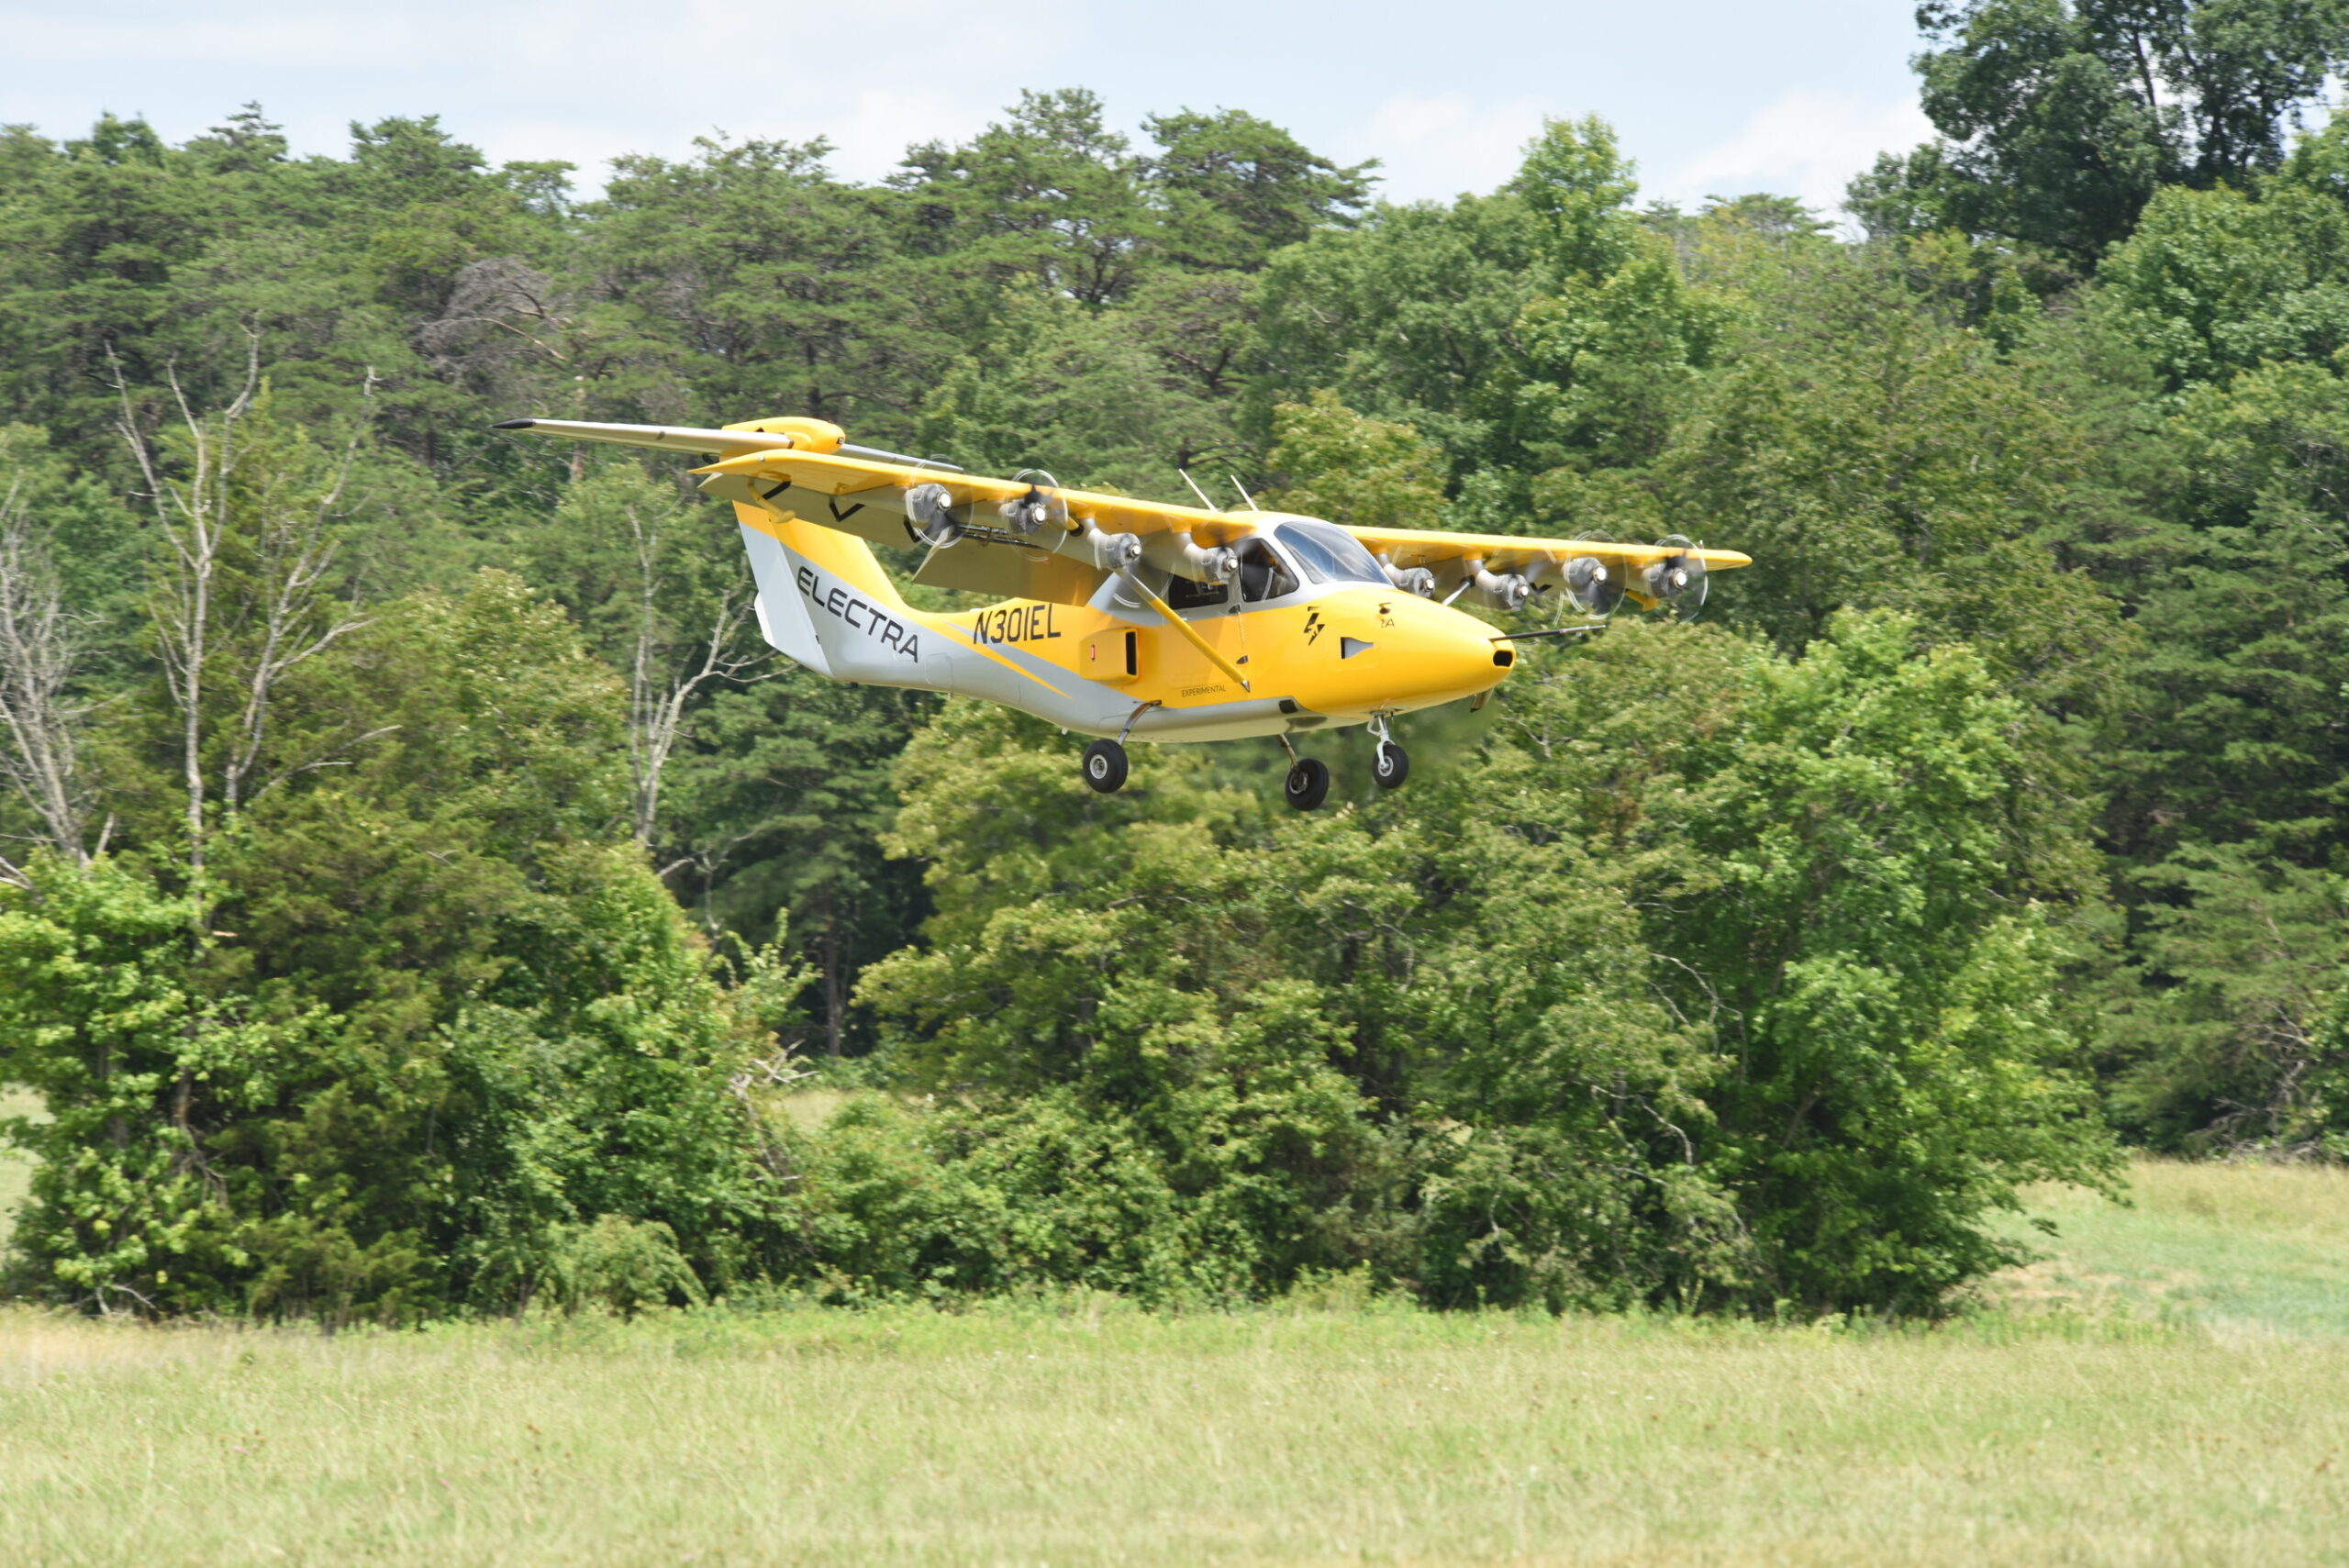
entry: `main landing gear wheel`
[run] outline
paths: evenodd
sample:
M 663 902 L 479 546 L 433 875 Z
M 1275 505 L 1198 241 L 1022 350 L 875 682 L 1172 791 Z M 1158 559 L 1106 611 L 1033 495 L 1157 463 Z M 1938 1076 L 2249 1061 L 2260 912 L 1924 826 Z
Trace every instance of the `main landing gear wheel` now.
M 1408 755 L 1400 745 L 1389 740 L 1381 740 L 1375 748 L 1374 765 L 1374 779 L 1380 787 L 1390 790 L 1401 786 L 1408 777 L 1409 766 Z
M 1305 758 L 1297 761 L 1287 773 L 1285 783 L 1286 798 L 1291 806 L 1299 810 L 1312 810 L 1323 804 L 1328 792 L 1330 775 L 1327 765 L 1316 759 Z
M 1117 740 L 1103 739 L 1092 742 L 1083 753 L 1083 769 L 1086 784 L 1095 791 L 1107 794 L 1118 790 L 1127 780 L 1130 766 L 1124 748 Z

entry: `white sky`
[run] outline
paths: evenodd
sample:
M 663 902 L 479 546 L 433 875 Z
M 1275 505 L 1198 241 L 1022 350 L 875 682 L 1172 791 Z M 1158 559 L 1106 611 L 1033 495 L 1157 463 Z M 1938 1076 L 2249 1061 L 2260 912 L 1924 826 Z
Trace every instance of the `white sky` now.
M 1388 196 L 1405 200 L 1489 189 L 1507 178 L 1543 116 L 1598 114 L 1614 122 L 1641 170 L 1644 196 L 1681 200 L 1767 189 L 1832 209 L 1846 181 L 1883 149 L 1906 148 L 1928 135 L 1906 62 L 1917 47 L 1909 0 L 1654 0 L 1650 4 L 1461 0 L 1441 3 L 1199 0 L 1182 7 L 1077 0 L 855 0 L 832 6 L 617 5 L 610 0 L 386 0 L 364 7 L 324 0 L 224 0 L 209 5 L 0 0 L 0 122 L 30 122 L 53 138 L 81 134 L 101 110 L 146 115 L 171 141 L 198 134 L 255 98 L 305 152 L 341 152 L 350 120 L 430 113 L 495 160 L 562 158 L 582 165 L 581 183 L 598 184 L 604 160 L 626 151 L 683 157 L 696 133 L 832 139 L 838 173 L 870 180 L 892 167 L 908 141 L 971 135 L 1028 87 L 1090 86 L 1126 129 L 1151 112 L 1235 106 L 1273 120 L 1340 161 L 1380 159 Z

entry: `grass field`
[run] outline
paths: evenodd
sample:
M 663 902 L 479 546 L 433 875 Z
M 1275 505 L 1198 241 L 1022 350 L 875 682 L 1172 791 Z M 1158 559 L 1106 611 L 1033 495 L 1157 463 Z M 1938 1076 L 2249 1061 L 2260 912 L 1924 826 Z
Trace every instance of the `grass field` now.
M 2134 1210 L 2061 1193 L 2045 1201 L 2065 1229 L 2056 1259 L 1996 1283 L 1981 1316 L 1931 1332 L 1435 1315 L 1341 1300 L 1227 1315 L 1150 1316 L 1097 1298 L 965 1313 L 782 1311 L 468 1327 L 403 1335 L 165 1329 L 0 1312 L 0 1563 L 860 1563 L 863 1562 L 2349 1563 L 2349 1179 L 2329 1171 L 2141 1167 Z

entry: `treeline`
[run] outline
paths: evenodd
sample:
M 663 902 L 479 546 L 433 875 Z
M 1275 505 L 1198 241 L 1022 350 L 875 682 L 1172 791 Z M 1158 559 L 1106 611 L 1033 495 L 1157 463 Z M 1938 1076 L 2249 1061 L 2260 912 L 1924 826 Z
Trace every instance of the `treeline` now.
M 1782 197 L 1646 207 L 1606 125 L 1553 121 L 1500 191 L 1408 206 L 1244 112 L 1155 117 L 1130 145 L 1085 93 L 1031 94 L 967 144 L 919 146 L 878 186 L 833 179 L 821 144 L 702 142 L 688 160 L 622 159 L 593 202 L 557 163 L 489 166 L 429 118 L 356 127 L 349 157 L 295 159 L 257 108 L 179 148 L 113 117 L 81 139 L 0 139 L 0 651 L 8 796 L 0 806 L 0 1074 L 45 1102 L 14 1134 L 42 1160 L 16 1237 L 17 1289 L 93 1306 L 384 1318 L 804 1285 L 843 1299 L 1077 1282 L 1174 1300 L 1233 1297 L 1356 1267 L 1431 1301 L 1924 1311 L 2009 1254 L 1990 1219 L 2032 1180 L 2103 1180 L 2119 1147 L 2332 1158 L 2347 1147 L 2342 803 L 2349 584 L 2349 127 L 2294 138 L 2289 117 L 2349 50 L 2332 13 L 1988 1 L 1924 8 L 1926 106 L 1944 136 L 1854 184 L 1855 240 Z M 486 427 L 514 414 L 703 425 L 788 411 L 837 420 L 867 443 L 1170 496 L 1183 470 L 1340 521 L 1642 539 L 1679 530 L 1753 553 L 1699 621 L 1534 645 L 1485 712 L 1421 715 L 1410 787 L 1374 792 L 1355 737 L 1330 737 L 1348 805 L 1308 817 L 1278 805 L 1273 747 L 1159 748 L 1119 796 L 1085 791 L 1062 738 L 1015 715 L 817 680 L 763 655 L 731 529 L 666 462 L 507 441 Z M 782 1092 L 818 1061 L 833 1101 Z

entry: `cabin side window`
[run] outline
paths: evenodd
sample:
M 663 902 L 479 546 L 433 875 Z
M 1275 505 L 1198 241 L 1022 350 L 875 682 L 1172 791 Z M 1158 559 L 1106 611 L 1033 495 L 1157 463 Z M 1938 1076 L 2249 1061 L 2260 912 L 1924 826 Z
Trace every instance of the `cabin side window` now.
M 1297 591 L 1298 581 L 1288 566 L 1263 538 L 1250 538 L 1237 547 L 1239 580 L 1243 601 L 1252 603 L 1282 597 Z
M 1163 597 L 1169 607 L 1177 613 L 1223 606 L 1228 602 L 1229 595 L 1227 584 L 1195 581 L 1178 574 L 1170 577 Z

